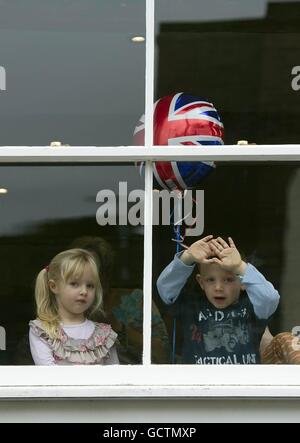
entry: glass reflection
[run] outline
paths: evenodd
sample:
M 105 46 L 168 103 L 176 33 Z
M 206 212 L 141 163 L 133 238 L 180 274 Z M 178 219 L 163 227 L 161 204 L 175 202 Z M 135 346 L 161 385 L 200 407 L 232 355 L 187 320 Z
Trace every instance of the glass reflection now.
M 135 35 L 145 35 L 145 0 L 69 0 L 65 1 L 51 0 L 27 0 L 23 3 L 17 0 L 3 0 L 0 5 L 0 64 L 6 73 L 6 91 L 0 91 L 1 145 L 25 145 L 44 146 L 55 140 L 75 146 L 90 146 L 131 145 L 134 126 L 138 118 L 144 111 L 144 89 L 145 43 L 132 43 L 131 38 Z M 0 70 L 0 90 L 2 84 Z
M 183 222 L 185 199 L 187 194 L 183 194 L 181 222 L 174 227 L 173 211 L 177 212 L 175 202 L 169 211 L 169 222 L 154 227 L 154 285 L 158 289 L 154 296 L 168 330 L 169 340 L 173 348 L 170 358 L 173 363 L 224 364 L 250 364 L 255 363 L 300 364 L 299 339 L 299 328 L 300 306 L 298 300 L 297 268 L 300 258 L 297 245 L 300 241 L 299 232 L 299 167 L 297 163 L 241 164 L 228 164 L 218 162 L 214 172 L 198 183 L 193 191 L 193 217 L 197 216 L 195 207 L 202 201 L 203 229 L 201 235 L 186 234 L 192 219 L 187 224 Z M 216 258 L 215 265 L 220 265 L 223 273 L 228 271 L 232 273 L 221 279 L 219 274 L 207 276 L 206 270 L 193 265 L 202 258 L 201 251 L 206 254 L 211 238 L 207 238 L 198 252 L 196 241 L 211 234 L 215 240 L 214 247 L 204 259 Z M 256 351 L 249 350 L 250 339 L 246 339 L 245 330 L 240 323 L 242 312 L 234 312 L 239 307 L 236 300 L 245 301 L 245 296 L 251 301 L 255 316 L 247 332 Z M 234 247 L 229 238 L 233 239 L 239 254 L 234 255 L 240 263 L 244 262 L 250 269 L 234 268 L 233 264 L 220 263 Z M 264 301 L 251 292 L 251 279 L 258 275 L 254 268 L 262 274 L 259 285 L 254 284 L 256 290 L 261 284 L 265 285 Z M 212 296 L 208 285 L 220 280 L 224 288 L 216 288 L 217 302 Z M 227 285 L 241 285 L 246 292 L 235 291 L 235 287 L 227 291 Z M 233 352 L 229 347 L 237 344 L 233 339 L 237 339 L 240 347 Z M 206 300 L 207 306 L 199 306 L 200 300 Z M 207 327 L 216 320 L 215 329 Z M 281 296 L 278 307 L 276 290 Z M 176 252 L 181 255 L 172 262 Z M 227 298 L 233 302 L 224 306 Z M 237 273 L 241 278 L 241 282 L 236 278 Z M 207 355 L 202 353 L 204 345 Z M 234 333 L 228 332 L 237 327 Z M 258 299 L 260 307 L 255 306 Z M 250 308 L 249 319 L 253 313 Z
M 256 0 L 252 1 L 190 0 L 158 0 L 156 4 L 156 99 L 176 93 L 183 92 L 205 99 L 214 104 L 222 117 L 225 128 L 225 144 L 235 144 L 239 139 L 261 144 L 299 143 L 298 113 L 300 102 L 300 68 L 298 58 L 300 43 L 300 2 Z
M 124 201 L 132 191 L 143 190 L 143 181 L 134 165 L 106 165 L 64 166 L 59 165 L 47 166 L 0 166 L 1 186 L 7 188 L 7 193 L 0 196 L 0 234 L 1 248 L 0 259 L 2 272 L 0 325 L 6 333 L 6 345 L 4 350 L 0 352 L 0 363 L 5 364 L 33 364 L 30 353 L 28 338 L 28 322 L 36 317 L 34 302 L 34 288 L 36 275 L 48 265 L 53 257 L 61 251 L 75 247 L 85 248 L 92 253 L 98 266 L 100 278 L 103 288 L 104 308 L 105 316 L 95 320 L 110 324 L 118 335 L 118 353 L 121 364 L 141 364 L 143 341 L 143 245 L 143 225 L 120 224 L 122 208 L 119 204 L 120 200 Z M 98 210 L 105 204 L 117 222 L 111 224 L 111 219 L 101 221 Z M 102 190 L 116 197 L 108 202 L 96 198 Z M 120 183 L 126 183 L 127 195 L 120 195 Z M 0 328 L 0 348 L 3 348 L 2 337 Z M 129 202 L 125 214 L 134 204 Z

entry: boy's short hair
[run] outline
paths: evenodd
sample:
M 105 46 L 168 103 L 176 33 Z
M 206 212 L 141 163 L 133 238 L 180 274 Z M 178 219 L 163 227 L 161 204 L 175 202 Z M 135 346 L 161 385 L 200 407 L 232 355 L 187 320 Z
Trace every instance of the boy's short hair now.
M 248 261 L 247 257 L 243 250 L 238 249 L 239 252 L 242 260 L 247 263 Z M 201 263 L 196 263 L 198 271 L 199 271 L 200 274 L 201 272 Z M 208 257 L 211 259 L 214 258 L 219 258 L 215 255 L 213 255 Z
M 201 263 L 196 263 L 198 272 L 199 273 L 201 274 L 201 265 L 207 265 L 209 264 Z M 245 258 L 244 254 L 241 254 L 240 252 L 241 258 L 242 260 L 246 262 L 248 261 Z M 212 257 L 208 257 L 211 258 L 219 258 L 216 256 L 210 256 Z

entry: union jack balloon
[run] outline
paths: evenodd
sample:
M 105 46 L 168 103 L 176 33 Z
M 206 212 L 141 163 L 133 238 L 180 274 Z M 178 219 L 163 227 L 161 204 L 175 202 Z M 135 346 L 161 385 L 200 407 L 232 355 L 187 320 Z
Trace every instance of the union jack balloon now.
M 198 148 L 202 145 L 223 145 L 224 128 L 219 115 L 213 104 L 201 98 L 183 93 L 176 94 L 167 96 L 160 99 L 155 103 L 154 110 L 154 145 L 166 145 L 173 146 L 177 145 L 190 146 L 194 146 Z M 156 162 L 153 167 L 156 184 L 163 188 L 170 190 L 181 190 L 193 188 L 211 172 L 215 167 L 214 162 Z M 144 131 L 145 127 L 143 114 L 134 132 L 134 145 L 144 145 Z M 144 163 L 139 163 L 140 173 L 143 174 L 144 168 Z

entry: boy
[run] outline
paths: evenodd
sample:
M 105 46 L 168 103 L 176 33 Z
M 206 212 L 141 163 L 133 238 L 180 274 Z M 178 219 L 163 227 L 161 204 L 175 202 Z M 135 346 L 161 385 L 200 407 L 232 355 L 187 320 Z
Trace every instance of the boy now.
M 194 243 L 185 251 L 176 255 L 174 259 L 164 270 L 158 278 L 157 287 L 161 298 L 167 305 L 175 302 L 197 262 L 199 272 L 196 277 L 198 283 L 205 293 L 205 297 L 189 293 L 181 294 L 180 313 L 183 330 L 183 344 L 182 363 L 211 364 L 255 364 L 260 363 L 259 347 L 261 339 L 270 317 L 275 311 L 279 302 L 279 294 L 274 288 L 255 267 L 244 262 L 232 239 L 228 238 L 228 243 L 220 237 L 215 239 L 210 235 Z M 241 289 L 247 292 L 241 294 Z

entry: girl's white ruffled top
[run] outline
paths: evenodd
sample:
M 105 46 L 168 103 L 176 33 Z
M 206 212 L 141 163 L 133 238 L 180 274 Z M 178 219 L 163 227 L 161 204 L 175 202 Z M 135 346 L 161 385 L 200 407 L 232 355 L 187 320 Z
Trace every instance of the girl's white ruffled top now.
M 116 348 L 117 333 L 112 329 L 111 325 L 102 323 L 92 322 L 94 325 L 94 329 L 91 335 L 87 339 L 77 338 L 73 338 L 67 335 L 62 326 L 60 338 L 51 338 L 43 327 L 41 320 L 34 320 L 29 323 L 32 333 L 51 348 L 55 364 L 62 365 L 75 364 L 92 365 L 97 364 L 102 365 L 119 364 Z

